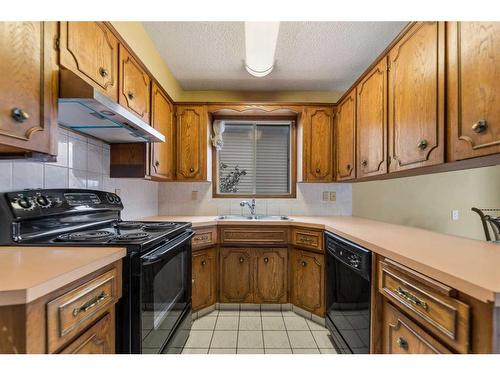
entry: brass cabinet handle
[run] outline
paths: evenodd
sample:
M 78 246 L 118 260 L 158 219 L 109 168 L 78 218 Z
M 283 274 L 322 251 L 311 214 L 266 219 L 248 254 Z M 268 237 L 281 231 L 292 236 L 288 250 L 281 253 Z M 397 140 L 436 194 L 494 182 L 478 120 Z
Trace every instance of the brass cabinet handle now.
M 268 263 L 269 262 L 269 258 L 267 257 L 266 257 L 263 259 L 265 263 Z
M 242 257 L 240 257 L 239 260 L 240 263 L 243 263 L 244 262 L 244 258 Z
M 202 260 L 201 263 L 202 266 L 205 266 L 206 265 L 206 261 L 204 260 Z
M 406 300 L 417 306 L 419 306 L 426 310 L 428 309 L 428 304 L 424 301 L 421 300 L 417 297 L 408 291 L 400 287 L 398 287 L 395 291 L 397 294 Z
M 128 98 L 131 100 L 133 100 L 135 98 L 135 94 L 131 91 L 130 90 L 127 94 Z
M 306 267 L 307 266 L 307 262 L 303 261 L 301 263 L 303 267 Z
M 308 243 L 312 242 L 314 239 L 306 237 L 302 237 L 301 239 L 300 237 L 300 241 Z
M 109 74 L 109 73 L 108 69 L 104 68 L 105 67 L 100 67 L 99 70 L 99 74 L 104 78 L 108 76 Z
M 316 168 L 316 173 L 320 174 L 319 173 L 321 172 L 320 168 Z
M 155 166 L 158 167 L 160 166 L 160 163 L 157 159 L 155 162 Z
M 365 167 L 368 165 L 368 161 L 366 159 L 362 161 L 361 164 L 364 168 Z
M 85 312 L 98 305 L 103 302 L 103 301 L 109 297 L 103 290 L 100 294 L 94 297 L 79 307 L 74 309 L 73 312 L 73 316 L 75 317 L 81 312 Z
M 29 115 L 25 110 L 15 107 L 17 108 L 12 109 L 11 114 L 12 118 L 17 122 L 18 122 L 22 123 L 29 119 L 30 116 Z
M 487 124 L 486 120 L 479 120 L 479 121 L 473 124 L 472 126 L 472 130 L 476 133 L 478 133 L 478 134 L 483 132 L 486 131 L 487 127 Z
M 402 349 L 407 350 L 408 348 L 408 343 L 406 339 L 402 336 L 401 336 L 397 339 L 397 343 Z
M 420 140 L 417 146 L 419 149 L 423 151 L 424 150 L 428 147 L 428 141 L 424 139 L 422 140 Z

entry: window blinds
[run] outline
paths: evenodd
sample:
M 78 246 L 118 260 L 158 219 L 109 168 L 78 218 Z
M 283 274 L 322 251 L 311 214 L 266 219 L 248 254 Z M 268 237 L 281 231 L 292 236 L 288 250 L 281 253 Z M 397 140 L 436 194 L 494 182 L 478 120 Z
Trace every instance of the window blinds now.
M 225 194 L 285 195 L 290 193 L 290 123 L 234 123 L 226 122 L 223 136 L 224 144 L 222 150 L 218 151 L 218 172 L 219 182 L 237 167 L 241 170 L 245 170 L 246 174 L 241 176 L 239 183 L 235 186 L 236 191 L 225 191 L 218 183 L 218 192 Z M 220 168 L 224 164 L 227 168 Z

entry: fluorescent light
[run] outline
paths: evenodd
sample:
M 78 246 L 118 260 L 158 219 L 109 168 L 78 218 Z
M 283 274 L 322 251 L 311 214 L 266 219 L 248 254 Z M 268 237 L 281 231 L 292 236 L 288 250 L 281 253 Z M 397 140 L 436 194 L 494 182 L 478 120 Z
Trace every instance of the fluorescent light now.
M 275 60 L 274 60 L 280 22 L 245 22 L 245 39 L 246 53 L 245 66 L 247 71 L 252 75 L 256 77 L 263 77 L 269 74 L 273 70 Z

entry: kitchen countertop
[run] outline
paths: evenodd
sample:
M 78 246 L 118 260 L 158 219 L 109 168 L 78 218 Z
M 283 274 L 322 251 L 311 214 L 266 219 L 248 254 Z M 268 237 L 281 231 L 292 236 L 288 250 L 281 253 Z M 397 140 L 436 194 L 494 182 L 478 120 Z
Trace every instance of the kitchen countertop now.
M 217 220 L 217 216 L 154 216 L 143 220 L 170 221 L 187 221 L 192 222 L 194 228 L 212 225 L 278 225 L 307 227 L 327 230 L 352 241 L 374 252 L 396 261 L 478 299 L 484 302 L 494 302 L 500 306 L 500 245 L 488 242 L 464 238 L 430 231 L 413 227 L 391 224 L 378 221 L 354 217 L 341 216 L 323 217 L 297 217 L 291 216 L 292 221 L 240 220 Z
M 97 270 L 122 258 L 126 255 L 126 248 L 116 247 L 47 247 L 1 246 L 0 251 L 0 306 L 20 304 L 26 304 L 59 288 L 83 277 Z

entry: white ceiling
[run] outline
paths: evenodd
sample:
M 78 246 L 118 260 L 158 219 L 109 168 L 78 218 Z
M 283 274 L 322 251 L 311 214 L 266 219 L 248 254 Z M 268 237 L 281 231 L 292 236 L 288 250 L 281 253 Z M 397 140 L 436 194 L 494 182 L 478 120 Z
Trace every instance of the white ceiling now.
M 387 46 L 406 24 L 406 22 L 281 22 L 276 51 L 276 65 L 272 73 L 264 78 L 256 78 L 249 75 L 244 68 L 245 49 L 244 22 L 144 22 L 144 26 L 173 74 L 185 90 L 292 91 L 296 90 L 315 91 L 345 91 Z

